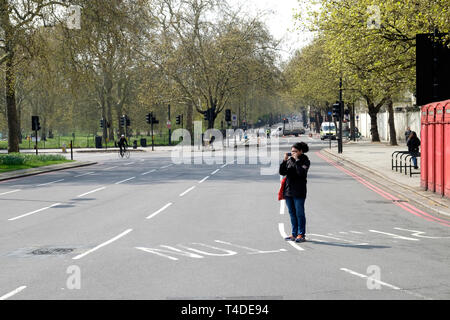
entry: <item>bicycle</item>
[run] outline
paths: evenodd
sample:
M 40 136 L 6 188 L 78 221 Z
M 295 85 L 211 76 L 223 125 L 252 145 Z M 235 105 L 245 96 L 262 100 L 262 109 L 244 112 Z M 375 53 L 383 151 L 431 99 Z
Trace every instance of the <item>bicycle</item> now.
M 120 149 L 118 153 L 119 157 L 120 158 L 124 159 L 123 158 L 129 159 L 130 157 L 130 151 L 128 149 L 124 148 L 123 152 L 122 150 L 122 153 Z

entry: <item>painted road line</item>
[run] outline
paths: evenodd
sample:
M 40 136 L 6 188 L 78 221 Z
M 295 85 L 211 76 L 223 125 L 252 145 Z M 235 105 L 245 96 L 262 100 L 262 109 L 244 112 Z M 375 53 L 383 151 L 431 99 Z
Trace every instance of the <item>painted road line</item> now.
M 220 169 L 215 170 L 212 174 L 211 172 L 211 175 L 215 175 L 216 173 L 220 171 Z
M 133 178 L 129 178 L 115 183 L 117 185 L 124 183 L 131 180 L 135 179 L 137 177 L 131 177 Z
M 395 227 L 394 229 L 398 230 L 403 231 L 411 232 L 411 236 L 420 237 L 418 238 L 436 239 L 450 239 L 450 237 L 442 237 L 426 236 L 424 235 L 426 232 L 414 230 L 407 229 Z
M 224 244 L 238 248 L 243 249 L 250 251 L 251 252 L 247 254 L 262 254 L 275 253 L 284 252 L 288 251 L 286 249 L 270 250 L 269 251 L 257 249 L 252 248 L 240 245 L 232 244 L 232 243 L 220 240 L 213 240 L 216 242 L 222 244 Z
M 9 221 L 14 221 L 31 215 L 47 210 L 56 206 L 61 205 L 61 203 L 57 203 L 52 205 L 48 207 L 46 207 L 32 212 L 13 218 L 7 220 Z
M 285 232 L 284 227 L 284 223 L 279 223 L 279 231 L 283 239 L 287 238 L 288 236 Z M 297 250 L 300 251 L 304 251 L 304 249 L 299 246 L 293 241 L 285 241 L 292 246 Z
M 21 189 L 18 189 L 14 190 L 6 192 L 0 194 L 0 196 L 14 193 L 21 191 Z
M 285 200 L 281 200 L 280 203 L 280 215 L 284 215 L 285 211 L 285 208 L 286 204 Z
M 406 237 L 390 233 L 383 232 L 381 231 L 373 230 L 369 230 L 369 232 L 382 234 L 386 235 L 391 236 L 395 239 L 399 239 L 413 241 L 420 241 L 419 239 Z
M 349 231 L 350 233 L 359 234 L 364 234 L 364 233 L 357 231 Z
M 371 277 L 370 278 L 366 275 L 358 273 L 352 270 L 345 268 L 340 268 L 340 270 L 356 276 L 365 279 L 370 279 L 371 282 L 374 282 L 392 289 L 394 290 L 401 291 L 414 296 L 424 299 L 430 300 L 431 299 L 424 296 L 398 287 L 393 285 Z
M 152 173 L 156 171 L 156 169 L 153 169 L 153 170 L 140 174 L 142 175 L 146 175 Z
M 166 204 L 164 207 L 163 207 L 157 211 L 146 218 L 146 219 L 150 219 L 154 217 L 165 210 L 173 204 L 171 203 Z
M 94 174 L 94 172 L 91 172 L 87 173 L 75 176 L 75 178 L 81 177 L 89 175 Z
M 7 299 L 19 293 L 28 287 L 24 286 L 22 286 L 18 288 L 7 294 L 0 297 L 0 301 L 6 300 Z
M 106 187 L 102 187 L 82 194 L 77 196 L 77 198 L 80 198 L 93 193 L 106 189 Z
M 78 260 L 96 251 L 101 248 L 106 246 L 118 240 L 134 230 L 131 229 L 129 229 L 119 235 L 111 239 L 84 253 L 73 258 L 73 260 Z
M 112 166 L 114 167 L 107 168 L 102 171 L 106 171 L 114 169 L 118 167 L 119 166 Z
M 199 182 L 200 185 L 202 183 L 211 177 L 209 176 L 208 176 L 204 178 L 200 181 Z
M 186 190 L 186 191 L 179 195 L 181 197 L 182 197 L 191 191 L 196 187 L 194 186 L 190 188 Z
M 124 166 L 126 166 L 130 165 L 135 164 L 135 162 L 132 162 L 124 164 Z
M 354 241 L 352 241 L 344 239 L 331 236 L 316 234 L 309 234 L 312 236 L 328 238 L 335 240 L 342 241 L 350 243 L 354 243 Z
M 229 164 L 227 163 L 223 165 L 222 164 L 221 168 L 224 168 Z
M 169 164 L 171 165 L 164 166 L 159 169 L 165 169 L 170 167 L 174 165 L 173 164 Z
M 63 181 L 65 180 L 63 179 L 61 179 L 59 180 L 47 183 L 37 185 L 37 187 L 50 185 L 56 183 Z

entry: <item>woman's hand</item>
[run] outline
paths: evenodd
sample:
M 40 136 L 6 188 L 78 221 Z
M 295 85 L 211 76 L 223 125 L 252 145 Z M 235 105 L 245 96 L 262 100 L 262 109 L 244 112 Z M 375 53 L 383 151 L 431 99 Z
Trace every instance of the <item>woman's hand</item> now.
M 289 158 L 290 157 L 288 153 L 285 153 L 284 161 L 287 161 Z

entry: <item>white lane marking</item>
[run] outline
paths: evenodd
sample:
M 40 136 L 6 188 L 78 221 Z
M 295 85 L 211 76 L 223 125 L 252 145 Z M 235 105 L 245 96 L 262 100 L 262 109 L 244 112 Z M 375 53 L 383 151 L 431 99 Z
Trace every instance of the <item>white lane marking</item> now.
M 206 177 L 200 181 L 199 182 L 200 185 L 202 183 L 211 177 L 209 176 Z
M 191 191 L 196 187 L 194 186 L 190 188 L 186 190 L 186 191 L 179 195 L 181 197 L 182 197 Z
M 172 205 L 172 203 L 169 203 L 157 211 L 146 218 L 146 219 L 150 219 L 154 217 Z
M 309 235 L 314 236 L 328 238 L 340 241 L 342 241 L 350 243 L 355 243 L 352 241 L 340 238 L 329 236 L 322 235 L 318 234 L 311 234 Z
M 215 175 L 216 173 L 220 171 L 220 169 L 215 170 L 212 174 L 211 172 L 211 175 Z
M 421 238 L 434 239 L 449 239 L 450 237 L 440 237 L 424 236 L 423 234 L 427 233 L 425 232 L 414 230 L 405 229 L 396 227 L 395 229 L 397 230 L 411 232 L 411 235 L 417 237 Z
M 223 165 L 222 164 L 221 168 L 224 168 L 229 164 L 227 163 Z
M 279 231 L 283 239 L 287 238 L 288 236 L 285 232 L 284 227 L 284 223 L 279 223 Z M 299 251 L 304 251 L 304 249 L 299 246 L 293 241 L 287 241 L 288 245 L 289 244 Z
M 417 297 L 430 300 L 430 298 L 428 298 L 417 293 L 412 292 L 408 290 L 403 289 L 388 283 L 375 279 L 371 277 L 370 280 L 379 284 L 390 288 L 394 290 L 398 290 Z M 349 269 L 345 268 L 340 268 L 340 270 L 359 277 L 365 279 L 369 278 L 367 275 L 361 274 Z
M 420 241 L 419 239 L 411 238 L 398 235 L 390 233 L 383 232 L 375 230 L 369 230 L 369 232 L 382 234 L 391 236 L 395 239 L 399 239 L 413 241 Z
M 359 234 L 365 234 L 363 232 L 355 231 L 349 231 L 350 233 Z
M 116 185 L 124 183 L 131 180 L 135 179 L 137 177 L 131 177 L 133 178 L 129 178 L 115 183 Z
M 77 198 L 83 197 L 89 194 L 90 194 L 106 189 L 106 187 L 103 187 L 96 189 L 82 194 L 77 196 Z
M 153 170 L 140 174 L 142 175 L 146 175 L 152 173 L 156 171 L 156 169 L 153 169 Z
M 341 234 L 348 235 L 348 232 L 338 232 Z
M 22 286 L 14 290 L 7 294 L 0 297 L 0 301 L 6 300 L 7 299 L 19 293 L 28 287 L 25 286 Z
M 274 253 L 285 252 L 288 250 L 284 249 L 272 250 L 266 251 L 252 248 L 244 246 L 233 244 L 229 242 L 219 240 L 215 240 L 215 242 L 228 245 L 242 249 L 245 249 L 251 252 L 247 254 L 259 254 Z
M 280 215 L 284 215 L 285 211 L 285 205 L 286 207 L 285 200 L 281 200 L 280 203 Z
M 88 251 L 73 258 L 73 260 L 78 260 L 95 251 L 114 242 L 123 237 L 134 230 L 131 229 L 129 229 L 119 235 L 103 243 Z
M 126 166 L 134 164 L 136 162 L 132 162 L 124 164 L 124 166 Z
M 63 181 L 65 180 L 63 179 L 61 179 L 59 180 L 47 183 L 37 185 L 37 187 L 50 185 L 56 183 Z
M 16 189 L 18 190 L 13 190 L 8 192 L 2 193 L 1 192 L 0 196 L 9 194 L 14 193 L 21 191 L 21 189 Z
M 94 174 L 94 172 L 91 172 L 87 173 L 75 176 L 75 178 L 82 177 L 88 175 Z
M 52 205 L 51 206 L 40 209 L 23 215 L 13 218 L 9 219 L 8 221 L 13 221 L 32 215 L 41 212 L 45 210 L 47 210 L 56 206 L 61 205 L 61 203 L 57 203 Z
M 171 165 L 164 166 L 159 169 L 165 169 L 170 167 L 174 165 L 173 164 L 169 164 Z
M 119 166 L 112 166 L 114 167 L 107 168 L 102 171 L 106 171 L 114 169 L 118 167 Z

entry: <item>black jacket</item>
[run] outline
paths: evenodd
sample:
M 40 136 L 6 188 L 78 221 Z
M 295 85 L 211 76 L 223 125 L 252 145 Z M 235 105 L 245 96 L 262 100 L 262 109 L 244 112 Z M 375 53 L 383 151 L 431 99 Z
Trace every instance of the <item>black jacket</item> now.
M 296 162 L 293 158 L 289 158 L 287 161 L 283 161 L 280 165 L 279 174 L 283 176 L 287 176 L 286 182 L 284 190 L 284 196 L 300 198 L 306 198 L 307 192 L 307 175 L 310 165 L 310 161 L 308 157 L 303 154 Z
M 419 147 L 421 143 L 419 139 L 420 138 L 414 137 L 410 139 L 409 139 L 407 144 L 408 148 L 408 151 L 411 153 L 418 153 L 419 151 Z

